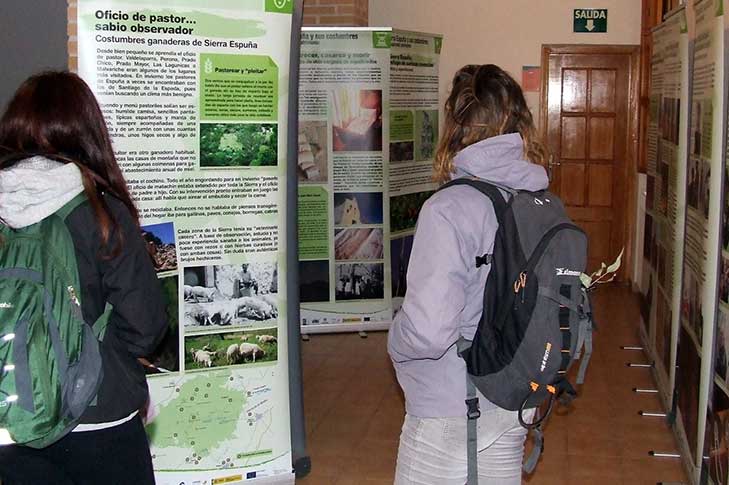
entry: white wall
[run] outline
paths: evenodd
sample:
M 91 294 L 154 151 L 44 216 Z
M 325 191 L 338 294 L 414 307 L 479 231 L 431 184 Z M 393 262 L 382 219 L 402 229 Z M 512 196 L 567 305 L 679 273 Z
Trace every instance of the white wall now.
M 370 26 L 391 26 L 397 28 L 443 34 L 444 44 L 441 60 L 441 99 L 445 100 L 453 74 L 461 66 L 471 63 L 494 63 L 508 71 L 521 83 L 521 66 L 541 64 L 541 44 L 640 44 L 641 0 L 454 0 L 369 0 Z M 608 8 L 608 32 L 604 34 L 573 34 L 572 14 L 574 8 Z M 537 108 L 539 94 L 528 94 L 528 101 L 531 108 Z

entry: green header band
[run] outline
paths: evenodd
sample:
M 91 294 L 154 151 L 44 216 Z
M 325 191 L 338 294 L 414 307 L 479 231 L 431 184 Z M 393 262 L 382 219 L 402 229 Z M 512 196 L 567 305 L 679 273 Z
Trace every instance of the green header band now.
M 275 13 L 292 14 L 294 4 L 293 0 L 265 0 L 265 11 L 268 12 Z
M 392 44 L 392 31 L 375 31 L 372 33 L 373 37 L 373 48 L 383 48 L 387 49 L 391 48 Z

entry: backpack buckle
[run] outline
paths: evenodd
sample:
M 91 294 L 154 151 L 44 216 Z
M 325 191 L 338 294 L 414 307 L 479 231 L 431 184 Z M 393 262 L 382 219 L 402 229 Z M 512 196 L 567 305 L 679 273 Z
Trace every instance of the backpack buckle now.
M 476 268 L 480 268 L 482 266 L 486 265 L 490 265 L 492 262 L 493 255 L 491 254 L 485 254 L 482 256 L 477 256 L 475 257 L 476 263 Z
M 475 398 L 466 399 L 465 402 L 467 406 L 467 417 L 469 420 L 478 419 L 481 415 L 479 407 L 479 400 L 476 396 Z

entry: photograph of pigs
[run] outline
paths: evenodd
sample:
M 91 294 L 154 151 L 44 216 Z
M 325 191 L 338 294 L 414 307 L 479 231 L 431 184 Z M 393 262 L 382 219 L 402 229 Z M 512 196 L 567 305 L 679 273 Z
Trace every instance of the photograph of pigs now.
M 278 274 L 276 262 L 254 262 L 248 263 L 184 268 L 183 302 L 183 320 L 186 333 L 203 331 L 207 332 L 220 328 L 259 328 L 269 326 L 277 321 L 278 311 Z

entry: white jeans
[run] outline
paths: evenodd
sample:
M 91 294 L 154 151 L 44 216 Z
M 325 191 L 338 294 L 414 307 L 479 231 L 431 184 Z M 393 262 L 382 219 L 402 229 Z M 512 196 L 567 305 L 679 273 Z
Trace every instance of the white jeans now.
M 467 460 L 466 417 L 460 418 L 422 418 L 406 415 L 400 439 L 394 485 L 465 485 L 467 476 Z M 521 485 L 524 443 L 527 432 L 518 422 L 517 412 L 509 411 L 497 407 L 482 411 L 481 416 L 478 420 L 478 461 L 479 485 Z M 524 413 L 525 422 L 530 422 L 535 410 L 529 410 Z

